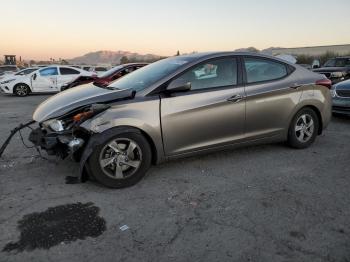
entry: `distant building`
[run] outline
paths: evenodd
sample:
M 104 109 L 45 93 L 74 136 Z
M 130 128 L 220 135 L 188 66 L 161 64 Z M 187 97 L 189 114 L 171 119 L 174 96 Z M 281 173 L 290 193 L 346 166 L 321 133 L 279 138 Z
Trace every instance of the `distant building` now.
M 16 65 L 16 55 L 4 55 L 4 64 L 7 65 Z
M 332 52 L 341 55 L 349 55 L 350 53 L 350 44 L 347 44 L 343 45 L 339 45 L 321 46 L 307 47 L 287 48 L 273 48 L 269 49 L 269 52 L 271 52 L 271 55 L 287 54 L 296 55 L 302 55 L 319 56 L 328 52 Z

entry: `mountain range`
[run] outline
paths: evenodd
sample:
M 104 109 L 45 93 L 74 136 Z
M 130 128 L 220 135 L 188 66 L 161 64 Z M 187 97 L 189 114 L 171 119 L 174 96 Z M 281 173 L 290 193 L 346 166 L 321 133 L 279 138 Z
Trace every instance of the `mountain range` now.
M 110 51 L 105 50 L 101 51 L 91 52 L 81 56 L 70 59 L 68 59 L 69 63 L 74 64 L 119 64 L 122 57 L 127 57 L 129 61 L 135 61 L 142 62 L 140 61 L 151 62 L 157 60 L 162 57 L 161 56 L 152 54 L 147 54 L 143 55 L 143 54 L 134 53 L 127 51 Z
M 66 60 L 71 64 L 120 64 L 121 57 L 127 57 L 129 62 L 153 62 L 163 57 L 158 55 L 152 54 L 141 54 L 133 52 L 127 51 L 120 51 L 122 50 L 117 51 L 101 50 L 102 51 L 91 52 L 84 55 Z M 253 47 L 249 47 L 245 48 L 236 49 L 235 51 L 240 51 L 259 52 L 267 54 L 270 54 L 272 49 L 275 47 L 268 48 L 263 50 L 259 50 Z

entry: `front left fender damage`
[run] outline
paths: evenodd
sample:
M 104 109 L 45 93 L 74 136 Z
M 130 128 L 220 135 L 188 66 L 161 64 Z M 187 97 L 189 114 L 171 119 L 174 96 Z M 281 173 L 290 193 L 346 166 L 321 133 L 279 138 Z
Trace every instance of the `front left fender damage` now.
M 88 160 L 91 155 L 98 146 L 105 142 L 106 138 L 112 135 L 115 136 L 122 133 L 127 132 L 137 132 L 141 133 L 140 131 L 134 128 L 126 127 L 117 127 L 104 131 L 106 132 L 98 133 L 94 133 L 90 138 L 83 151 L 80 159 L 79 178 L 81 182 L 84 182 L 89 179 L 95 180 L 91 172 L 90 171 Z

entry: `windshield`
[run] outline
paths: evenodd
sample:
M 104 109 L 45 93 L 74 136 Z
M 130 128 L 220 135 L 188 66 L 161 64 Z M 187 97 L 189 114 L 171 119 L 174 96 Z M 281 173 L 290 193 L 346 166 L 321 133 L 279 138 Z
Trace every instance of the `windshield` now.
M 31 69 L 26 69 L 22 70 L 15 74 L 16 75 L 27 75 L 35 71 L 36 70 L 38 69 L 36 68 L 29 68 Z
M 109 76 L 115 72 L 123 68 L 124 67 L 123 65 L 119 65 L 119 66 L 114 67 L 111 69 L 105 72 L 98 77 L 103 78 L 104 78 Z
M 177 69 L 191 61 L 194 58 L 186 57 L 173 57 L 158 61 L 135 71 L 131 74 L 129 74 L 119 79 L 108 86 L 108 88 L 115 89 L 132 89 L 136 91 L 140 91 L 150 86 L 163 78 L 168 75 L 176 71 Z
M 331 59 L 326 62 L 324 66 L 327 67 L 345 67 L 350 66 L 350 58 L 340 58 L 336 59 Z

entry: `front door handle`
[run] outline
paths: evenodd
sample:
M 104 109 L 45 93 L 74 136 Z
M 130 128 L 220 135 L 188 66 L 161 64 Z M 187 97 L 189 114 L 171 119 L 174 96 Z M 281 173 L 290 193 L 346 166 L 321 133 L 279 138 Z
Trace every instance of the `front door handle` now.
M 235 95 L 227 99 L 227 101 L 234 103 L 236 103 L 244 99 L 243 98 L 241 95 L 237 94 L 238 95 Z

